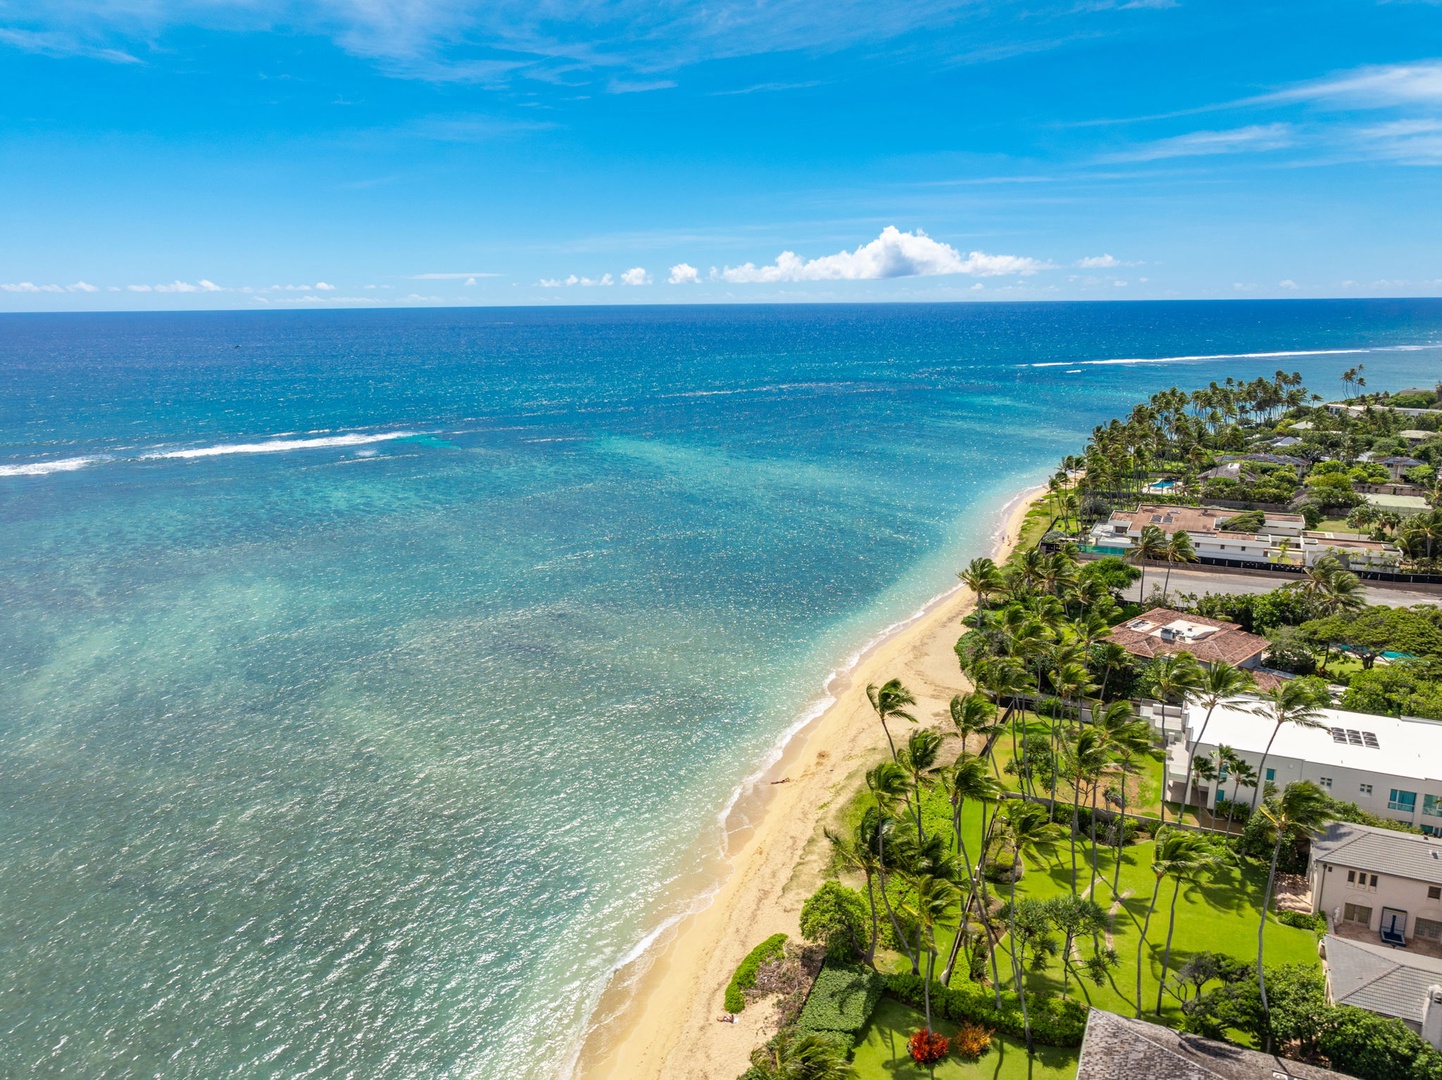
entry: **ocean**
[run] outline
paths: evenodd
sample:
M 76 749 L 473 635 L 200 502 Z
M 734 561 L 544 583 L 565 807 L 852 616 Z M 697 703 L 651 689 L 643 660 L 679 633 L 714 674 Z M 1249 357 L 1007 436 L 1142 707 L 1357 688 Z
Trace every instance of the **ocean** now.
M 1429 386 L 1442 377 L 1442 301 L 604 308 L 0 316 L 0 1076 L 552 1077 L 566 1070 L 608 976 L 696 898 L 721 843 L 724 812 L 795 727 L 824 703 L 824 680 L 875 635 L 949 587 L 959 566 L 988 547 L 1002 504 L 1079 447 L 1088 430 L 1156 389 L 1298 369 L 1321 394 L 1340 393 L 1340 371 L 1363 363 L 1369 389 Z

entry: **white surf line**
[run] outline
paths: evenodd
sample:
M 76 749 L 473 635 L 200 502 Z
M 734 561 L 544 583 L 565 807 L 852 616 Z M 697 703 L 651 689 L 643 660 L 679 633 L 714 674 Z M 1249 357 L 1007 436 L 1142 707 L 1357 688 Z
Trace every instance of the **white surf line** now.
M 233 454 L 269 453 L 318 448 L 353 446 L 413 437 L 422 433 L 414 431 L 398 431 L 369 435 L 356 434 L 307 439 L 272 440 L 254 443 L 224 444 L 206 447 L 171 451 L 155 452 L 140 455 L 140 460 L 169 459 L 192 459 Z
M 40 476 L 55 472 L 72 471 L 78 470 L 93 464 L 111 460 L 108 456 L 98 455 L 37 462 L 15 465 L 0 466 L 0 477 L 19 476 Z
M 1302 350 L 1225 354 L 1190 355 L 1148 358 L 1121 358 L 1079 361 L 1036 362 L 1026 366 L 1037 368 L 1160 363 L 1235 359 L 1261 359 L 1310 356 L 1365 354 L 1380 350 L 1368 348 L 1317 350 Z

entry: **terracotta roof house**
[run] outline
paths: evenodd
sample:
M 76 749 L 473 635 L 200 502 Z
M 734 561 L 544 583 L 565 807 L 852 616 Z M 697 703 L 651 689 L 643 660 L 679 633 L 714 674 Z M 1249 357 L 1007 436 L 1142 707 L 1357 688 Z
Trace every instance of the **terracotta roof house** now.
M 1344 1074 L 1177 1031 L 1093 1008 L 1090 1012 L 1081 1051 L 1075 1080 L 1349 1080 Z
M 1254 667 L 1271 644 L 1266 638 L 1242 631 L 1239 624 L 1188 614 L 1165 608 L 1156 608 L 1116 626 L 1104 639 L 1119 644 L 1133 656 L 1148 659 L 1161 655 L 1188 652 L 1201 663 L 1208 664 L 1223 661 L 1240 667 Z

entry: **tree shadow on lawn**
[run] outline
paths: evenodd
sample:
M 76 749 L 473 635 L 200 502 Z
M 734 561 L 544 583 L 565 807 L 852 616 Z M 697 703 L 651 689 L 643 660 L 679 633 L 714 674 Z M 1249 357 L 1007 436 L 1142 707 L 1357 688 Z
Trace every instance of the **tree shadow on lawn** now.
M 855 1060 L 859 1080 L 1069 1080 L 1075 1073 L 1078 1050 L 1039 1046 L 1029 1059 L 1023 1044 L 1000 1035 L 994 1036 L 991 1049 L 978 1060 L 969 1061 L 950 1055 L 934 1066 L 919 1066 L 911 1060 L 907 1045 L 911 1033 L 923 1026 L 923 1015 L 895 1001 L 883 999 L 859 1037 Z M 955 1035 L 957 1024 L 936 1018 L 933 1028 L 950 1038 Z

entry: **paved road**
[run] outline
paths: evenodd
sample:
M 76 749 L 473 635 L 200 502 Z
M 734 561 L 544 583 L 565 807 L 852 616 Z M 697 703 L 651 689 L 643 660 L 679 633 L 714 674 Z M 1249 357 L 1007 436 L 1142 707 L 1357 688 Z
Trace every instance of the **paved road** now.
M 1263 573 L 1258 574 L 1210 568 L 1206 570 L 1173 570 L 1170 580 L 1170 590 L 1174 593 L 1193 593 L 1200 595 L 1215 593 L 1266 593 L 1296 578 L 1291 575 Z M 1442 588 L 1411 585 L 1383 586 L 1371 582 L 1365 584 L 1368 603 L 1398 607 L 1421 603 L 1442 604 Z M 1147 591 L 1162 582 L 1166 570 L 1148 566 L 1146 576 Z M 1134 586 L 1129 595 L 1129 600 L 1138 601 L 1138 589 Z

